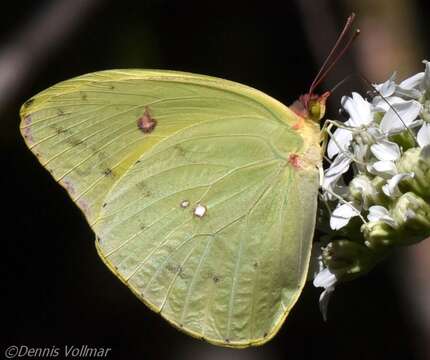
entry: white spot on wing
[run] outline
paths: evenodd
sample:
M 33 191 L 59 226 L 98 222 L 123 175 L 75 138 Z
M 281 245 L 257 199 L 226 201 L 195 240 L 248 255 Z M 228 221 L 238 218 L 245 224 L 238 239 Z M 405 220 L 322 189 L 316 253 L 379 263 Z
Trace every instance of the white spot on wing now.
M 187 200 L 183 200 L 180 204 L 181 208 L 187 208 L 190 204 L 191 203 Z
M 207 210 L 207 209 L 204 205 L 198 204 L 194 210 L 194 215 L 198 217 L 202 217 L 206 214 Z

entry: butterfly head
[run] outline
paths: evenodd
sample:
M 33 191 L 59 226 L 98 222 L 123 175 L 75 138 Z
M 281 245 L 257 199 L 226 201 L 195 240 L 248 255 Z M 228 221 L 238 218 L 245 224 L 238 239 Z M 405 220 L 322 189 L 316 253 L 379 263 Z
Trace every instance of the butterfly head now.
M 318 122 L 324 117 L 326 109 L 326 102 L 331 93 L 329 90 L 321 95 L 310 93 L 305 94 L 300 96 L 299 100 L 293 103 L 290 107 L 295 113 L 305 119 L 308 119 L 315 122 Z
M 307 110 L 307 118 L 312 120 L 318 122 L 324 117 L 326 110 L 326 102 L 331 93 L 328 91 L 321 95 L 311 94 L 304 95 L 306 98 L 305 107 Z
M 352 27 L 356 15 L 353 12 L 348 18 L 346 23 L 337 40 L 314 79 L 307 93 L 301 96 L 290 108 L 297 114 L 303 118 L 318 122 L 324 117 L 326 108 L 326 101 L 332 92 L 328 91 L 320 95 L 315 94 L 314 91 L 322 82 L 330 72 L 332 69 L 348 50 L 361 31 L 357 28 L 347 41 L 348 34 Z M 342 45 L 345 41 L 347 42 L 343 45 Z

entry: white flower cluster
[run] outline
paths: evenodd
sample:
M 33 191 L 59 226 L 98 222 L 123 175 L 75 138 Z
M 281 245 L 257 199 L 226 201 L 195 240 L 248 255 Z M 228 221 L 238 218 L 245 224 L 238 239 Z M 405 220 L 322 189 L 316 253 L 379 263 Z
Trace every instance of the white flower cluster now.
M 413 190 L 402 191 L 398 188 L 404 183 L 418 181 L 425 188 L 427 187 L 421 178 L 416 181 L 417 171 L 423 171 L 420 161 L 430 164 L 430 95 L 430 62 L 424 61 L 425 70 L 397 84 L 395 80 L 395 74 L 382 84 L 374 85 L 374 97 L 369 101 L 357 93 L 352 93 L 352 97 L 344 96 L 341 101 L 342 107 L 349 114 L 349 118 L 345 123 L 329 120 L 327 130 L 330 137 L 327 148 L 327 156 L 330 166 L 325 170 L 322 185 L 322 198 L 326 203 L 329 210 L 329 226 L 333 232 L 344 231 L 353 218 L 360 219 L 359 232 L 363 239 L 360 246 L 373 249 L 380 244 L 388 244 L 390 237 L 400 226 L 401 219 L 410 219 L 418 216 L 419 211 L 423 211 L 423 221 L 427 221 L 427 203 L 422 198 L 422 190 L 417 197 Z M 329 296 L 339 279 L 340 272 L 333 271 L 334 266 L 327 265 L 327 261 L 335 249 L 325 247 L 320 256 L 320 269 L 314 280 L 314 286 L 326 288 L 319 299 L 324 317 Z M 336 246 L 337 251 L 350 255 L 357 249 L 357 240 L 351 248 L 351 240 Z M 398 208 L 404 209 L 400 215 Z M 324 260 L 324 250 L 327 256 Z M 336 130 L 331 133 L 333 126 Z M 362 255 L 361 249 L 357 254 Z

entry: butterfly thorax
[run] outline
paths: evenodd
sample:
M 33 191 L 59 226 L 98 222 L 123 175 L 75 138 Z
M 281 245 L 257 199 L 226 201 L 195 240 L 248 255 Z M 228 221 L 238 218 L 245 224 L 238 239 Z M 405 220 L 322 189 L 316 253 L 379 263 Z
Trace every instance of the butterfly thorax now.
M 326 92 L 321 95 L 307 93 L 299 97 L 300 98 L 289 107 L 298 117 L 298 121 L 291 127 L 300 134 L 304 142 L 303 157 L 302 159 L 304 164 L 311 168 L 319 167 L 321 163 L 320 132 L 320 127 L 319 122 L 324 117 L 326 108 L 326 101 L 331 92 Z

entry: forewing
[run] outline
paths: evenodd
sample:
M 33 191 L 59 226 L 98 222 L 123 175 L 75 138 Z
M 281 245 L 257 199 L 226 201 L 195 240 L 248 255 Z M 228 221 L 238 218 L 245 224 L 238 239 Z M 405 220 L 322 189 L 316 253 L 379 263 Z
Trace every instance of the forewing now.
M 21 109 L 21 131 L 29 148 L 35 153 L 39 160 L 65 188 L 84 213 L 91 224 L 98 215 L 105 196 L 113 185 L 141 155 L 166 138 L 179 131 L 199 123 L 214 121 L 233 116 L 244 116 L 249 115 L 275 118 L 285 122 L 295 121 L 292 114 L 280 116 L 285 110 L 284 106 L 260 92 L 239 84 L 215 78 L 179 72 L 134 70 L 117 70 L 87 74 L 55 85 L 40 93 L 26 102 Z M 146 110 L 157 122 L 153 131 L 145 133 L 137 126 Z M 266 101 L 271 106 L 271 110 L 265 105 Z

